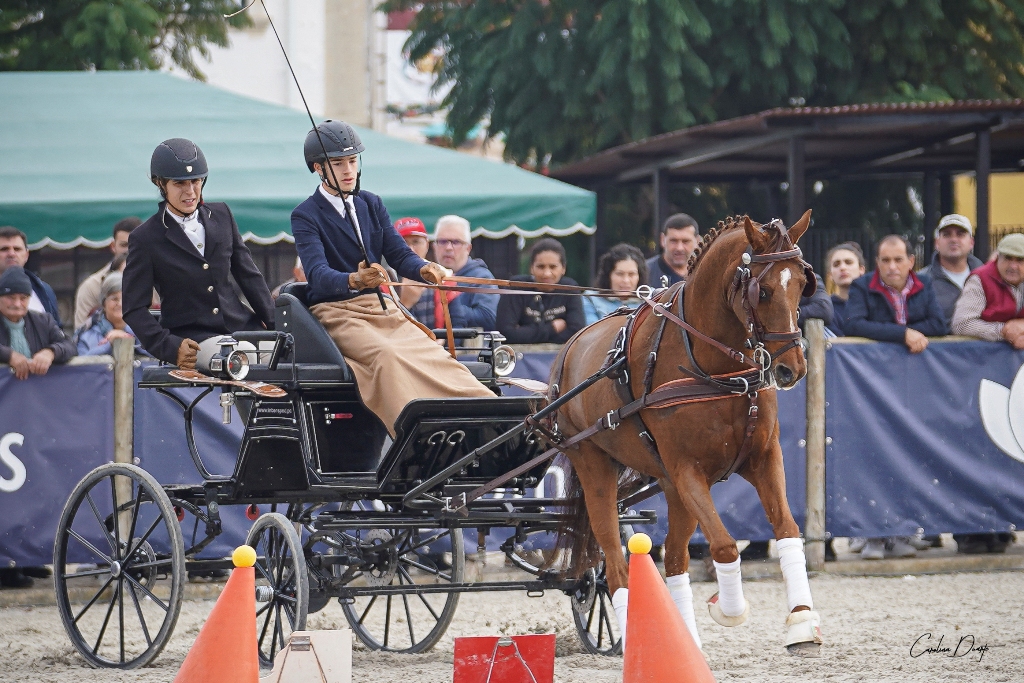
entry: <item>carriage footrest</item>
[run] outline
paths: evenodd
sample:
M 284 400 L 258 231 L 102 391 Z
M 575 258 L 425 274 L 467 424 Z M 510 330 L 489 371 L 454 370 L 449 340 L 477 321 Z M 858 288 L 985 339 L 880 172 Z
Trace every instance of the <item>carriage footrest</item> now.
M 657 523 L 657 512 L 654 510 L 627 510 L 619 515 L 619 524 L 635 524 L 644 525 Z

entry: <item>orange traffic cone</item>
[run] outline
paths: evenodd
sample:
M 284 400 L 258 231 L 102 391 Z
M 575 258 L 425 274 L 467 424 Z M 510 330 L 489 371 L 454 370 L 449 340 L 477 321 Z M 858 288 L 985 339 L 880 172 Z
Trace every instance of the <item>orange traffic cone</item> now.
M 255 552 L 250 546 L 240 546 L 231 554 L 235 568 L 175 678 L 173 683 L 259 683 L 259 666 L 256 633 L 255 598 Z
M 651 540 L 646 534 L 636 534 L 629 539 L 630 556 L 626 637 L 624 660 L 623 683 L 714 683 L 715 679 L 700 650 L 695 643 L 673 601 L 662 577 L 650 556 Z

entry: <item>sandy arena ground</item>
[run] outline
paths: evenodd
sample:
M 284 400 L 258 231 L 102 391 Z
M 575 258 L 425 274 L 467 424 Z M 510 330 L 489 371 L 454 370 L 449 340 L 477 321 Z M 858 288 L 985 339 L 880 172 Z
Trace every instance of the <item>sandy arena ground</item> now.
M 783 648 L 785 608 L 783 584 L 776 580 L 747 581 L 744 588 L 751 607 L 751 619 L 743 626 L 729 630 L 714 624 L 703 608 L 696 615 L 706 654 L 717 681 L 870 681 L 953 682 L 1024 681 L 1024 572 L 992 572 L 893 578 L 814 577 L 811 585 L 826 641 L 821 658 L 806 660 L 791 657 Z M 384 655 L 356 649 L 353 680 L 377 683 L 432 683 L 452 680 L 453 640 L 454 636 L 554 632 L 558 638 L 555 680 L 561 683 L 609 683 L 621 680 L 621 659 L 582 655 L 571 620 L 569 599 L 553 591 L 540 598 L 498 593 L 463 596 L 450 630 L 434 652 L 422 656 Z M 54 607 L 8 608 L 0 610 L 0 681 L 52 681 L 83 683 L 122 681 L 171 681 L 212 605 L 212 601 L 186 601 L 172 640 L 152 668 L 130 672 L 89 669 L 69 644 Z M 932 645 L 943 635 L 943 647 L 956 647 L 962 636 L 974 636 L 974 643 L 991 649 L 955 658 L 942 654 L 909 655 L 914 641 L 927 632 L 933 635 Z M 309 629 L 332 628 L 346 623 L 336 603 L 310 618 Z M 700 605 L 716 590 L 713 583 L 697 583 L 694 588 Z

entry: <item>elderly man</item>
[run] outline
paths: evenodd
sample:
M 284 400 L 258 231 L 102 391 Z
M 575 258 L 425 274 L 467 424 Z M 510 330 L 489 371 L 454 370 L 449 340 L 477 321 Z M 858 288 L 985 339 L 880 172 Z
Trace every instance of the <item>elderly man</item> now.
M 699 242 L 697 221 L 686 213 L 677 213 L 667 219 L 661 229 L 660 240 L 661 254 L 647 260 L 648 284 L 653 287 L 669 286 L 685 279 L 687 272 L 687 262 Z
M 877 269 L 855 280 L 850 288 L 843 331 L 849 336 L 859 336 L 877 340 L 904 343 L 912 354 L 926 350 L 929 336 L 940 336 L 947 333 L 947 326 L 928 277 L 913 273 L 915 259 L 908 241 L 900 235 L 888 235 L 879 242 L 876 260 Z
M 30 374 L 45 375 L 53 363 L 62 364 L 77 354 L 72 341 L 67 338 L 50 314 L 31 310 L 29 303 L 33 292 L 32 283 L 26 271 L 19 266 L 10 266 L 0 277 L 0 363 L 7 363 L 18 380 L 25 380 Z
M 439 218 L 435 226 L 434 243 L 437 260 L 443 266 L 453 271 L 456 276 L 462 276 L 493 279 L 493 275 L 483 260 L 469 257 L 472 249 L 470 224 L 468 220 L 456 215 L 446 215 Z M 488 331 L 494 329 L 499 298 L 498 294 L 448 293 L 453 327 L 478 327 Z M 440 308 L 440 292 L 434 290 L 435 308 Z M 497 286 L 481 286 L 482 289 L 497 289 Z
M 919 272 L 930 277 L 934 291 L 947 323 L 951 321 L 956 303 L 971 272 L 982 266 L 982 262 L 972 254 L 974 246 L 973 225 L 967 217 L 959 214 L 948 214 L 940 220 L 935 230 L 935 251 L 930 265 Z
M 25 267 L 29 257 L 26 234 L 13 226 L 2 226 L 0 230 L 0 274 L 12 266 Z M 53 317 L 59 327 L 62 325 L 56 297 L 53 289 L 36 274 L 26 270 L 25 274 L 31 282 L 32 290 L 28 310 L 47 313 Z
M 996 259 L 974 270 L 967 280 L 962 294 L 956 304 L 952 320 L 953 333 L 991 341 L 1006 341 L 1016 349 L 1024 349 L 1024 254 L 1024 234 L 1015 233 L 1006 236 L 998 243 Z

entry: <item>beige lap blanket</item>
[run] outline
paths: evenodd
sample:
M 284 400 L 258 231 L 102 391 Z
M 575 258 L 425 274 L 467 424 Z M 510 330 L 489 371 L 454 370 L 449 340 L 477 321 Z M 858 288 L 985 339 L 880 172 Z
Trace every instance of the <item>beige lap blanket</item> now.
M 495 397 L 494 393 L 481 384 L 472 373 L 405 316 L 394 303 L 389 303 L 387 311 L 383 311 L 376 295 L 362 295 L 346 301 L 317 304 L 310 309 L 327 330 L 352 369 L 362 401 L 386 426 L 391 436 L 395 436 L 394 425 L 403 408 L 412 400 L 422 398 L 467 397 Z

